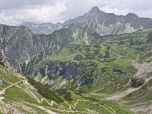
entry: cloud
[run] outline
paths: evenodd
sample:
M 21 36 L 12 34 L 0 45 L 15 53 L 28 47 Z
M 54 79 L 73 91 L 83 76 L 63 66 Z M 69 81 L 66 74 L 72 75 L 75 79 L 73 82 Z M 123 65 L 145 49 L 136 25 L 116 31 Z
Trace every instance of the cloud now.
M 51 4 L 39 5 L 35 4 L 31 6 L 27 5 L 27 9 L 26 7 L 25 9 L 26 5 L 21 8 L 17 7 L 9 8 L 4 8 L 0 14 L 0 23 L 12 25 L 16 25 L 20 23 L 21 23 L 21 21 L 25 20 L 35 22 L 56 22 L 60 21 L 62 17 L 61 17 L 60 13 L 62 12 L 63 13 L 66 9 L 65 3 L 63 2 L 59 2 L 57 3 L 56 1 L 56 4 L 53 4 L 49 5 Z M 6 5 L 7 6 L 10 4 Z M 16 6 L 15 4 L 14 6 Z
M 83 15 L 89 11 L 90 10 L 95 6 L 99 7 L 100 10 L 110 13 L 114 13 L 118 15 L 125 15 L 130 12 L 135 13 L 139 16 L 144 17 L 151 17 L 152 19 L 152 4 L 151 0 L 102 0 L 15 0 L 15 2 L 11 0 L 0 0 L 0 23 L 3 24 L 13 25 L 17 25 L 23 21 L 24 20 L 34 22 L 44 23 L 45 22 L 53 22 L 51 23 L 63 22 L 71 18 L 72 18 Z
M 34 8 L 38 6 L 42 6 L 48 4 L 46 5 L 51 5 L 51 6 L 57 3 L 59 0 L 14 0 L 16 1 L 10 0 L 0 0 L 0 8 L 3 9 L 25 9 L 23 8 L 27 9 L 30 8 Z

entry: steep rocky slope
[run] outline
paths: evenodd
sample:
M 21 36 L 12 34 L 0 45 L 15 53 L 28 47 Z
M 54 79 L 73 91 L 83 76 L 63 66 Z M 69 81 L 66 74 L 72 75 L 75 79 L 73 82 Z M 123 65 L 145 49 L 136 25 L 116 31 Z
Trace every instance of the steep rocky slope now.
M 9 69 L 13 69 L 13 67 L 11 63 L 8 59 L 4 54 L 2 47 L 0 45 L 0 64 L 4 67 L 5 67 Z
M 56 31 L 53 34 L 49 35 L 41 35 L 33 34 L 30 29 L 29 29 L 24 26 L 14 27 L 15 26 L 0 25 L 0 45 L 3 47 L 5 55 L 9 58 L 13 65 L 17 68 L 17 66 L 18 64 L 26 61 L 28 63 L 29 60 L 35 57 L 41 59 L 48 58 L 55 55 L 58 50 L 62 49 L 64 45 L 68 44 L 69 42 L 73 41 L 73 38 L 71 36 L 72 34 L 69 29 Z

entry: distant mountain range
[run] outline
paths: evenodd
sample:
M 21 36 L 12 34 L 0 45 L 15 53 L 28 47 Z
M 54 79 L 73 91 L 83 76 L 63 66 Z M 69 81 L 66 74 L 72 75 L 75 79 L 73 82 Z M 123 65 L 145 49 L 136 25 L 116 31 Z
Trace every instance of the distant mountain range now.
M 93 7 L 89 12 L 82 16 L 76 17 L 73 19 L 69 19 L 69 20 L 64 22 L 63 24 L 59 23 L 54 24 L 52 23 L 40 23 L 23 21 L 20 25 L 23 25 L 30 29 L 31 29 L 32 32 L 36 34 L 49 34 L 53 33 L 53 31 L 65 28 L 68 28 L 70 24 L 75 23 L 75 24 L 80 23 L 86 23 L 91 26 L 94 27 L 94 31 L 99 34 L 104 35 L 110 34 L 114 34 L 119 33 L 117 34 L 125 33 L 129 33 L 137 30 L 141 28 L 145 28 L 151 26 L 152 26 L 152 19 L 148 18 L 141 18 L 136 15 L 137 14 L 130 13 L 124 16 L 120 15 L 121 16 L 118 16 L 112 13 L 108 13 L 101 11 L 100 11 L 98 7 Z

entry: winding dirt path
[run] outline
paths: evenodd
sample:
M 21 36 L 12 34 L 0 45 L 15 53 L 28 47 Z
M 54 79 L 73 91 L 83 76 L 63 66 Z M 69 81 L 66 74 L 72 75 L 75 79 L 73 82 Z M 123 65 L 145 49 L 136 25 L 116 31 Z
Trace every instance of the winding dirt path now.
M 38 103 L 42 103 L 41 102 L 31 90 L 29 90 L 29 89 L 25 83 L 26 80 L 24 80 L 23 83 L 27 89 L 33 96 L 37 101 Z
M 44 99 L 42 96 L 41 103 L 42 103 Z
M 113 110 L 111 107 L 108 106 L 98 105 L 104 108 L 104 109 L 106 109 L 108 112 L 110 112 L 111 114 L 117 114 L 115 113 L 115 110 Z M 77 99 L 77 102 L 73 105 L 76 106 L 78 104 L 79 101 L 87 101 L 87 102 L 90 102 L 94 104 L 96 104 L 96 103 L 90 101 L 87 101 L 87 100 L 81 100 L 81 99 Z M 108 108 L 110 108 L 112 111 L 111 111 Z M 108 107 L 107 109 L 106 107 Z M 113 111 L 113 112 L 112 111 Z
M 15 85 L 21 82 L 23 80 L 18 81 L 20 82 L 13 83 L 9 86 L 5 88 L 1 91 L 0 90 L 0 95 L 3 94 L 5 94 L 5 90 L 13 86 L 14 85 Z

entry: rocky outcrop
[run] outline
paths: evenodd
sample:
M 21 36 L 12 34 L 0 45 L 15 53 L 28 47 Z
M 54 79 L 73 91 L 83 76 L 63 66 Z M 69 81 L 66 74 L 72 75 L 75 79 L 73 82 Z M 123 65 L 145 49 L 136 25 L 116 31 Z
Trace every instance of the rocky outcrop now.
M 10 61 L 8 59 L 4 54 L 3 50 L 0 45 L 0 64 L 4 67 L 9 68 L 7 69 L 12 69 L 13 68 Z
M 55 55 L 58 50 L 60 50 L 60 48 L 64 46 L 73 39 L 70 37 L 72 34 L 72 33 L 64 29 L 65 30 L 59 30 L 50 35 L 41 35 L 33 34 L 30 29 L 29 29 L 22 25 L 22 26 L 15 27 L 15 26 L 0 25 L 0 45 L 3 47 L 5 55 L 6 55 L 14 66 L 19 69 L 19 64 L 25 62 L 26 60 L 27 64 L 31 59 L 36 58 L 42 59 L 47 58 L 49 58 Z
M 129 81 L 130 87 L 135 87 L 136 88 L 143 85 L 144 84 L 144 80 L 142 79 L 136 79 L 130 78 L 130 83 Z
M 0 80 L 0 87 L 2 84 L 2 80 Z
M 152 43 L 152 32 L 150 32 L 147 37 L 147 43 Z
M 59 79 L 57 78 L 62 77 L 62 79 L 66 79 L 67 81 L 73 79 L 79 75 L 79 73 L 85 69 L 84 65 L 77 65 L 76 63 L 64 62 L 54 62 L 50 61 L 46 63 L 45 66 L 43 66 L 41 67 L 32 74 L 28 74 L 28 72 L 23 75 L 29 76 L 34 78 L 35 76 L 41 75 L 43 77 L 48 77 L 51 81 L 52 79 L 54 80 Z M 34 74 L 34 77 L 33 76 Z

